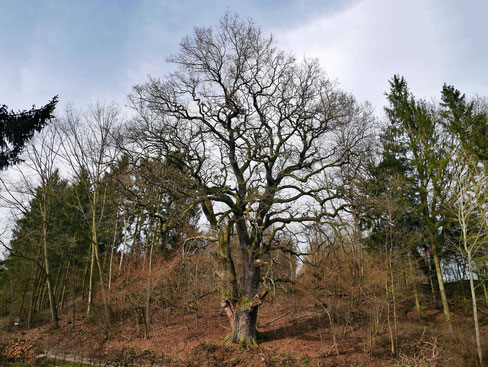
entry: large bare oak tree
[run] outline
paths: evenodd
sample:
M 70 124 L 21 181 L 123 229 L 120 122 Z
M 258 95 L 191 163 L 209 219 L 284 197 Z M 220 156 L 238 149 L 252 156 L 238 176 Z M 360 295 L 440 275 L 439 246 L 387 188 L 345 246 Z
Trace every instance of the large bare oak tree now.
M 350 161 L 361 145 L 372 117 L 370 109 L 357 103 L 352 96 L 339 90 L 324 74 L 315 60 L 298 61 L 276 47 L 272 37 L 265 37 L 253 22 L 228 13 L 221 18 L 218 28 L 195 28 L 193 33 L 182 40 L 179 53 L 169 59 L 179 70 L 161 79 L 151 79 L 145 84 L 136 86 L 130 100 L 138 113 L 137 122 L 147 153 L 161 154 L 193 179 L 179 184 L 189 191 L 200 205 L 211 227 L 210 238 L 218 242 L 222 285 L 222 303 L 229 317 L 232 330 L 230 339 L 246 347 L 255 345 L 258 308 L 267 292 L 261 270 L 269 251 L 280 247 L 280 239 L 286 232 L 296 231 L 299 226 L 328 220 L 344 207 L 340 204 L 340 191 L 333 185 L 337 172 Z M 336 201 L 333 210 L 330 203 Z

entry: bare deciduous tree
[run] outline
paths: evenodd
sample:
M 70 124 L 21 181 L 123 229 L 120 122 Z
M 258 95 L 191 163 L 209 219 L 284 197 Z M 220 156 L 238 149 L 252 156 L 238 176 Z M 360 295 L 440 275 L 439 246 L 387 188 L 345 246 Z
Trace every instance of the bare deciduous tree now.
M 94 265 L 98 267 L 101 290 L 105 311 L 108 321 L 110 317 L 109 307 L 104 290 L 103 272 L 98 247 L 98 232 L 104 218 L 107 201 L 107 182 L 103 182 L 103 177 L 109 172 L 111 165 L 117 157 L 119 151 L 113 148 L 113 135 L 120 120 L 120 111 L 116 105 L 110 104 L 97 103 L 87 114 L 81 115 L 71 108 L 67 110 L 61 125 L 62 141 L 61 147 L 63 156 L 74 174 L 80 182 L 86 184 L 89 194 L 89 200 L 87 208 L 83 203 L 79 202 L 78 208 L 90 224 L 91 244 L 91 254 L 89 276 L 89 290 L 87 314 L 90 315 L 93 294 Z
M 277 49 L 272 37 L 265 37 L 251 21 L 227 13 L 221 20 L 217 29 L 196 28 L 192 34 L 181 41 L 179 53 L 168 59 L 180 69 L 163 79 L 150 79 L 147 84 L 136 86 L 130 100 L 137 113 L 141 139 L 147 152 L 162 153 L 173 165 L 192 177 L 192 181 L 179 183 L 193 193 L 211 227 L 211 238 L 219 244 L 222 287 L 222 304 L 225 308 L 232 328 L 231 340 L 247 347 L 255 345 L 257 313 L 267 292 L 266 287 L 261 287 L 263 258 L 270 250 L 280 248 L 280 233 L 296 230 L 300 224 L 326 221 L 344 208 L 340 204 L 331 210 L 330 201 L 340 199 L 339 191 L 334 188 L 335 173 L 349 162 L 361 144 L 372 116 L 370 110 L 358 104 L 352 96 L 339 90 L 324 74 L 315 60 L 298 61 L 292 56 Z M 229 241 L 234 234 L 238 240 L 238 253 L 234 253 Z
M 466 172 L 457 179 L 454 194 L 454 213 L 459 225 L 461 234 L 459 242 L 457 244 L 458 250 L 465 255 L 468 267 L 469 282 L 472 299 L 473 321 L 475 330 L 475 334 L 478 358 L 480 365 L 482 365 L 482 349 L 479 324 L 478 311 L 474 279 L 474 266 L 475 258 L 481 254 L 482 250 L 486 251 L 487 238 L 486 237 L 487 224 L 484 215 L 479 214 L 484 211 L 481 204 L 486 201 L 487 186 L 486 177 L 479 175 L 477 181 L 472 182 Z

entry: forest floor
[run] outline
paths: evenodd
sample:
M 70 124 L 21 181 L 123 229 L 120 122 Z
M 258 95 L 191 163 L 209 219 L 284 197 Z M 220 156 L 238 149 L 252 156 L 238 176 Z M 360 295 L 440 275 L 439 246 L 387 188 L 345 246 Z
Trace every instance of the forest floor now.
M 308 304 L 297 297 L 292 300 L 267 302 L 260 309 L 258 327 L 260 338 L 259 348 L 249 351 L 225 343 L 224 338 L 230 331 L 226 315 L 220 313 L 218 300 L 208 297 L 206 304 L 200 311 L 198 317 L 193 313 L 165 315 L 155 312 L 149 338 L 145 340 L 142 326 L 130 312 L 107 328 L 99 319 L 86 320 L 80 312 L 73 327 L 70 307 L 61 311 L 59 329 L 51 330 L 48 324 L 35 327 L 29 330 L 11 328 L 2 334 L 4 345 L 28 341 L 36 346 L 37 353 L 44 353 L 62 359 L 93 361 L 101 365 L 138 366 L 142 365 L 169 366 L 363 366 L 452 366 L 469 365 L 472 351 L 471 320 L 462 312 L 454 312 L 456 334 L 450 334 L 442 322 L 442 311 L 436 308 L 425 310 L 424 321 L 418 321 L 413 311 L 403 316 L 396 326 L 395 339 L 395 356 L 391 352 L 391 333 L 387 323 L 372 324 L 372 320 L 336 323 L 331 327 L 327 310 Z M 482 329 L 483 339 L 487 340 L 488 326 L 484 325 Z

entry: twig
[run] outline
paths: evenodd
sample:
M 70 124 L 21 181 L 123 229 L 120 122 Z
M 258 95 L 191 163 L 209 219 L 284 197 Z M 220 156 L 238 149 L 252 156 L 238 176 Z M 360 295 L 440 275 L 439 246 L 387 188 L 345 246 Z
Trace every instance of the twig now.
M 223 325 L 221 324 L 218 325 L 221 326 L 221 327 L 226 329 L 231 330 L 231 328 Z
M 290 319 L 290 321 L 294 320 L 298 320 L 306 317 L 313 316 L 317 315 L 318 313 L 316 312 L 314 313 L 307 313 L 300 315 L 295 316 Z
M 277 321 L 286 316 L 292 312 L 292 310 L 290 310 L 272 320 L 267 322 L 263 325 L 258 326 L 262 328 L 263 328 Z

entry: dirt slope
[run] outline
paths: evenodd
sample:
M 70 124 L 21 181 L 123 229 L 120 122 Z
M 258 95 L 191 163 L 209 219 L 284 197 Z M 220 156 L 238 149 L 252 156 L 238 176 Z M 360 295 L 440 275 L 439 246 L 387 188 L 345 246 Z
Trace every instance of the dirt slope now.
M 136 323 L 135 318 L 130 316 L 115 322 L 108 328 L 96 320 L 86 321 L 80 313 L 74 326 L 70 322 L 72 316 L 68 310 L 61 314 L 60 329 L 52 331 L 46 325 L 27 330 L 19 330 L 8 333 L 6 337 L 26 339 L 34 342 L 40 350 L 51 355 L 69 354 L 78 358 L 95 360 L 101 362 L 124 362 L 130 365 L 152 364 L 178 366 L 389 366 L 416 356 L 425 360 L 425 355 L 432 355 L 431 365 L 441 365 L 441 359 L 434 354 L 442 351 L 442 346 L 433 346 L 432 339 L 441 316 L 439 310 L 430 310 L 430 321 L 422 325 L 413 323 L 408 317 L 403 320 L 398 333 L 398 347 L 411 348 L 411 357 L 396 354 L 395 359 L 391 356 L 388 330 L 385 326 L 379 335 L 372 335 L 367 323 L 345 324 L 335 324 L 332 328 L 326 310 L 304 305 L 300 299 L 284 302 L 265 303 L 261 309 L 259 318 L 260 348 L 252 351 L 245 351 L 222 341 L 229 331 L 226 317 L 220 314 L 217 299 L 208 299 L 201 309 L 198 319 L 194 314 L 179 315 L 174 314 L 167 325 L 159 313 L 155 312 L 149 340 L 144 338 L 142 326 Z

